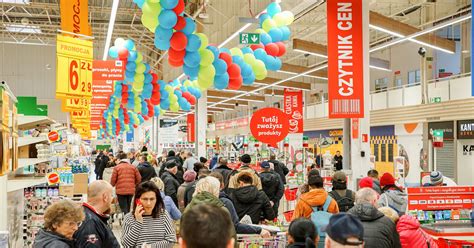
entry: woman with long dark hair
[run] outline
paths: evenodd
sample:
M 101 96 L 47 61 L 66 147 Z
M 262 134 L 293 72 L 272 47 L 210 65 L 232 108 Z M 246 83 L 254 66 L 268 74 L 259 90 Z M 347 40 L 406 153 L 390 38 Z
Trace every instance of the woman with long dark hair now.
M 317 244 L 319 240 L 319 236 L 316 227 L 311 220 L 304 218 L 299 218 L 292 221 L 288 229 L 288 234 L 287 232 L 288 240 L 288 248 L 316 248 L 316 244 Z
M 142 183 L 137 187 L 134 199 L 133 207 L 133 211 L 125 216 L 123 224 L 122 245 L 125 247 L 172 247 L 176 242 L 176 236 L 175 227 L 169 215 L 165 210 L 164 203 L 158 188 L 153 182 L 148 181 Z

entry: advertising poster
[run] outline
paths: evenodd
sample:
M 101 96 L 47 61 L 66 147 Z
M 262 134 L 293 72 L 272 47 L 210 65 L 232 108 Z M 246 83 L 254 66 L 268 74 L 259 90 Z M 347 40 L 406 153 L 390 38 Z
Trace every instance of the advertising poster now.
M 294 90 L 285 88 L 284 93 L 284 112 L 288 115 L 290 127 L 289 133 L 298 133 L 303 134 L 303 99 L 302 90 Z
M 457 186 L 453 187 L 425 187 L 409 188 L 407 189 L 408 195 L 408 210 L 436 210 L 459 209 L 470 209 L 473 207 L 474 199 L 474 191 L 473 187 L 468 187 Z
M 178 120 L 170 119 L 161 119 L 160 122 L 159 138 L 158 139 L 161 145 L 162 144 L 174 144 L 178 143 L 178 133 L 179 129 Z

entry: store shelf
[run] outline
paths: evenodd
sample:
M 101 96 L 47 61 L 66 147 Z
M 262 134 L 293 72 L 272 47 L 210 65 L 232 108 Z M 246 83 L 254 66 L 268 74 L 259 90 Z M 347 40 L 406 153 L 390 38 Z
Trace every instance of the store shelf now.
M 33 137 L 29 136 L 31 137 L 19 137 L 18 140 L 18 147 L 20 147 L 32 144 L 40 143 L 48 141 L 48 138 L 45 136 Z M 10 149 L 12 149 L 12 144 L 10 144 Z
M 54 123 L 54 121 L 48 117 L 46 116 L 18 116 L 18 129 L 21 130 L 26 130 L 35 128 L 38 125 L 49 125 Z
M 52 159 L 48 158 L 19 158 L 18 161 L 18 167 L 22 167 L 30 165 L 32 165 L 45 162 L 48 162 Z
M 46 177 L 27 177 L 23 178 L 16 178 L 8 179 L 7 188 L 7 192 L 11 192 L 29 187 L 35 186 L 41 184 L 47 183 L 47 181 Z

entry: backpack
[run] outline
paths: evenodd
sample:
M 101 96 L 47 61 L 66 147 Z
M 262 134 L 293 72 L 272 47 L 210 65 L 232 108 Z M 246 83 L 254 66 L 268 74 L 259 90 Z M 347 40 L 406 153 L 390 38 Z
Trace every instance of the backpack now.
M 337 191 L 334 191 L 334 190 L 329 193 L 334 199 L 337 203 L 340 212 L 346 212 L 354 206 L 354 199 L 352 199 L 352 191 L 348 190 L 346 190 L 346 194 L 344 196 L 340 196 Z
M 320 237 L 324 237 L 326 236 L 326 232 L 321 231 L 323 230 L 321 229 L 329 224 L 329 220 L 332 215 L 332 214 L 328 212 L 328 209 L 331 202 L 333 198 L 332 197 L 328 195 L 324 204 L 321 208 L 321 206 L 312 207 L 313 212 L 311 214 L 311 220 L 315 225 L 318 231 L 318 233 Z

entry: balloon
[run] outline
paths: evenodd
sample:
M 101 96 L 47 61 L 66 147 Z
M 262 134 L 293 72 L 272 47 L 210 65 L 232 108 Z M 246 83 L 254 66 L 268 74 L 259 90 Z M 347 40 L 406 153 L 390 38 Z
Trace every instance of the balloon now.
M 276 27 L 276 23 L 272 20 L 274 19 L 266 19 L 262 24 L 262 28 L 267 32 L 269 32 L 271 29 Z M 160 26 L 161 24 L 161 18 L 160 20 Z M 161 14 L 160 15 L 161 17 Z
M 294 14 L 292 12 L 288 11 L 284 11 L 283 10 L 282 15 L 284 15 L 286 21 L 285 25 L 287 26 L 292 24 L 294 20 Z
M 202 67 L 201 67 L 198 74 L 198 78 L 200 79 L 204 79 L 208 80 L 212 82 L 216 74 L 216 71 L 213 65 L 208 65 L 210 66 Z
M 219 58 L 225 61 L 228 67 L 232 64 L 232 58 L 230 54 L 226 53 L 220 53 L 219 56 Z
M 264 45 L 262 44 L 258 44 L 256 45 L 252 45 L 250 46 L 252 50 L 256 50 L 260 48 L 264 49 Z
M 173 28 L 176 25 L 177 21 L 177 15 L 171 10 L 162 10 L 158 18 L 161 27 L 162 26 L 164 28 L 169 29 Z
M 179 110 L 179 104 L 174 104 L 169 106 L 170 110 L 170 111 L 174 112 L 178 112 Z
M 276 42 L 276 46 L 277 45 L 279 49 L 279 53 L 278 53 L 277 57 L 279 57 L 283 56 L 286 52 L 286 47 L 284 43 L 282 42 Z
M 155 36 L 155 40 L 154 41 L 155 47 L 161 50 L 168 50 L 170 48 L 170 44 L 169 40 L 160 40 L 158 36 Z
M 217 89 L 221 90 L 227 88 L 229 83 L 229 77 L 228 73 L 223 73 L 225 74 L 217 75 L 216 76 L 214 80 L 214 87 Z
M 207 46 L 207 49 L 211 51 L 214 55 L 214 58 L 217 58 L 219 56 L 219 52 L 218 48 L 212 45 L 208 45 L 210 46 Z
M 135 44 L 134 44 L 133 40 L 127 39 L 124 44 L 125 47 L 130 51 L 131 51 L 135 48 Z
M 236 56 L 232 56 L 232 59 L 233 63 L 237 64 L 238 65 L 242 65 L 244 62 L 243 57 Z
M 266 9 L 268 14 L 269 14 L 270 17 L 272 17 L 278 13 L 282 12 L 281 11 L 281 8 L 279 4 L 277 2 L 273 2 L 269 4 Z
M 135 61 L 136 63 L 140 63 L 143 59 L 143 55 L 139 52 L 137 52 L 137 59 Z
M 209 80 L 205 78 L 199 77 L 198 76 L 198 80 L 197 82 L 199 87 L 203 90 L 205 90 L 209 88 L 213 84 L 212 80 Z
M 231 54 L 232 56 L 236 56 L 243 57 L 243 53 L 242 52 L 239 48 L 235 47 L 231 49 L 230 48 Z
M 185 50 L 178 51 L 174 49 L 172 47 L 168 50 L 168 54 L 171 60 L 178 61 L 180 61 L 184 59 L 186 52 Z
M 280 29 L 278 28 L 272 28 L 268 33 L 272 39 L 273 42 L 277 42 L 281 41 L 282 37 L 282 33 Z
M 282 33 L 282 41 L 286 41 L 290 39 L 291 33 L 291 32 L 287 26 L 284 26 L 280 27 L 280 29 Z
M 259 22 L 260 24 L 264 22 L 264 20 L 271 18 L 269 14 L 265 13 L 262 13 L 259 17 Z
M 185 47 L 186 49 L 187 42 L 187 38 L 185 34 L 181 32 L 175 32 L 172 36 L 170 42 L 170 47 L 178 51 L 184 51 Z M 184 55 L 183 56 L 184 58 Z
M 145 72 L 146 68 L 144 64 L 142 63 L 138 63 L 136 66 L 136 70 L 135 68 L 136 73 L 144 74 L 143 73 Z
M 194 34 L 190 34 L 188 37 L 188 43 L 187 41 L 186 51 L 191 52 L 193 52 L 198 51 L 201 46 L 201 40 L 198 36 Z M 183 31 L 184 33 L 184 30 Z
M 229 80 L 229 84 L 228 88 L 233 90 L 237 90 L 241 88 L 243 81 L 242 77 L 237 77 L 239 78 L 234 78 Z
M 185 5 L 184 0 L 178 0 L 178 4 L 177 5 L 173 10 L 177 15 L 180 15 L 185 9 Z
M 184 61 L 182 59 L 180 60 L 174 60 L 170 57 L 168 57 L 168 61 L 171 66 L 176 67 L 180 67 L 184 65 Z
M 271 36 L 265 32 L 261 33 L 260 34 L 260 40 L 262 44 L 263 42 L 263 45 L 265 45 L 269 43 L 272 43 L 273 42 Z
M 278 13 L 273 16 L 273 20 L 274 20 L 278 28 L 279 27 L 285 26 L 286 22 L 286 18 L 285 14 L 281 13 Z
M 130 51 L 129 49 L 129 52 L 128 61 L 131 62 L 135 61 L 137 58 L 137 52 L 135 51 Z
M 173 30 L 172 29 L 168 29 L 161 27 L 163 26 L 158 26 L 155 31 L 155 39 L 166 40 L 170 40 L 173 34 Z
M 248 77 L 252 74 L 253 74 L 252 68 L 251 65 L 247 64 L 245 64 L 240 68 L 241 70 L 241 74 L 243 78 Z
M 155 17 L 155 19 L 157 14 L 161 11 L 161 7 L 159 3 L 152 3 L 149 1 L 147 1 L 143 4 L 142 9 L 143 15 L 147 15 L 151 17 Z
M 224 47 L 219 49 L 221 53 L 226 53 L 230 55 L 231 54 L 230 49 Z
M 113 58 L 118 58 L 118 51 L 117 47 L 113 46 L 109 49 L 109 56 Z
M 140 7 L 138 8 L 142 8 L 145 1 L 146 0 L 133 0 L 133 2 L 134 2 Z
M 185 64 L 183 67 L 183 69 L 184 73 L 190 77 L 191 78 L 196 78 L 198 76 L 199 70 L 200 67 L 198 66 L 194 67 L 190 67 Z
M 124 45 L 125 41 L 123 38 L 117 38 L 114 42 L 114 46 L 118 47 L 122 47 Z
M 214 60 L 214 55 L 211 51 L 207 49 L 202 49 L 204 50 L 200 50 L 199 52 L 201 59 L 200 65 L 203 66 L 209 66 Z
M 184 62 L 187 66 L 192 68 L 197 67 L 199 66 L 201 58 L 199 53 L 197 52 L 187 52 L 184 58 Z
M 209 43 L 208 40 L 207 36 L 204 34 L 200 33 L 196 33 L 196 35 L 200 38 L 201 42 L 201 46 L 200 46 L 199 50 L 201 50 L 207 47 Z
M 226 73 L 227 69 L 227 65 L 225 61 L 221 59 L 216 59 L 213 64 L 215 68 L 217 76 L 218 75 L 222 75 L 220 74 Z
M 274 43 L 270 43 L 265 46 L 265 51 L 266 51 L 268 55 L 275 56 L 277 56 L 279 53 L 279 47 Z
M 255 74 L 252 73 L 250 76 L 246 77 L 243 78 L 243 84 L 246 85 L 252 85 L 255 81 Z
M 168 10 L 173 9 L 178 5 L 178 0 L 160 0 L 160 3 L 162 7 Z
M 186 25 L 182 31 L 184 33 L 187 35 L 188 35 L 192 34 L 195 30 L 196 29 L 196 25 L 193 19 L 189 17 L 185 17 L 186 23 Z
M 119 58 L 122 59 L 126 59 L 129 54 L 129 52 L 124 46 L 123 48 L 119 49 L 118 54 Z
M 227 71 L 229 75 L 229 78 L 232 79 L 237 78 L 241 76 L 241 72 L 240 67 L 236 64 L 234 63 L 229 66 Z
M 241 50 L 244 55 L 248 53 L 253 53 L 253 49 L 252 49 L 249 47 L 243 47 Z
M 175 30 L 180 31 L 184 29 L 186 25 L 186 21 L 183 16 L 178 16 L 177 22 L 175 26 L 174 27 Z
M 253 52 L 252 54 L 245 54 L 244 57 L 244 62 L 248 64 L 253 64 L 256 59 L 254 55 L 253 56 Z
M 134 79 L 135 84 L 137 82 L 143 82 L 144 80 L 144 75 L 142 74 L 135 74 Z

